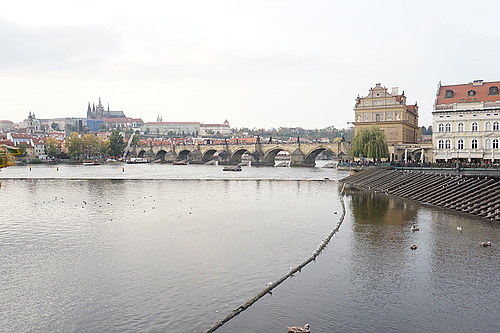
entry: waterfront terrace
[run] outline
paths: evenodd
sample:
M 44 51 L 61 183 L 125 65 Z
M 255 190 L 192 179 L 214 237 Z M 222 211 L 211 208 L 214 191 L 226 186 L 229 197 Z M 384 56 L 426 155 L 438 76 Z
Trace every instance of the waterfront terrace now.
M 389 194 L 459 211 L 493 220 L 500 221 L 500 179 L 499 177 L 457 175 L 436 173 L 428 173 L 417 171 L 395 170 L 371 167 L 340 180 L 346 184 L 379 192 Z

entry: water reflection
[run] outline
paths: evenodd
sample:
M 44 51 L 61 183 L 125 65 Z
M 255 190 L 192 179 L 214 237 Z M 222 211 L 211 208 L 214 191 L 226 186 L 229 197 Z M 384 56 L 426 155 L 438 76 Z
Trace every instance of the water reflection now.
M 357 224 L 380 224 L 396 226 L 402 226 L 407 225 L 415 220 L 418 210 L 418 204 L 390 196 L 360 189 L 350 186 L 346 186 L 344 190 L 346 194 L 350 199 L 351 207 L 354 220 Z

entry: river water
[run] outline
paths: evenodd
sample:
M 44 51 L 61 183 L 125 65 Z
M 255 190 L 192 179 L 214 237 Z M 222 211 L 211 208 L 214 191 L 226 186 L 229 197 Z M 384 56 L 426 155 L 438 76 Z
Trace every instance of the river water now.
M 288 273 L 291 267 L 310 256 L 339 220 L 342 208 L 340 198 L 345 201 L 346 217 L 324 252 L 316 260 L 220 328 L 217 332 L 287 332 L 286 326 L 310 324 L 313 332 L 455 332 L 500 331 L 500 258 L 500 227 L 498 223 L 392 197 L 345 188 L 341 194 L 338 180 L 348 175 L 334 169 L 316 168 L 243 167 L 243 172 L 223 172 L 221 167 L 198 165 L 177 166 L 156 164 L 130 165 L 116 163 L 98 166 L 19 166 L 6 168 L 0 171 L 2 212 L 0 227 L 0 325 L 2 332 L 202 332 L 273 282 Z M 492 240 L 493 247 L 481 247 L 478 242 Z M 411 224 L 418 224 L 420 231 L 410 232 Z M 417 244 L 418 250 L 410 250 L 410 244 Z

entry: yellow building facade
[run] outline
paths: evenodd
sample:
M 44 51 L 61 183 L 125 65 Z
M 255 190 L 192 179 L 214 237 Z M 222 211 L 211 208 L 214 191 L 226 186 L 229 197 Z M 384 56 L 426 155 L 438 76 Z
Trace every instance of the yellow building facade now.
M 384 131 L 388 145 L 416 143 L 420 130 L 418 123 L 418 105 L 406 105 L 406 95 L 398 93 L 398 88 L 392 88 L 392 92 L 388 92 L 387 88 L 383 87 L 378 82 L 376 86 L 370 89 L 368 95 L 364 97 L 357 97 L 354 109 L 355 117 L 354 125 L 356 134 L 362 129 L 376 126 Z
M 351 123 L 355 126 L 355 135 L 361 130 L 373 127 L 377 127 L 384 131 L 388 145 L 390 156 L 390 161 L 411 161 L 432 162 L 432 147 L 430 143 L 417 142 L 421 132 L 418 122 L 418 108 L 417 103 L 410 105 L 406 104 L 407 98 L 403 91 L 400 95 L 398 87 L 392 88 L 390 92 L 378 82 L 374 87 L 370 88 L 368 95 L 364 97 L 357 96 L 354 111 L 355 121 Z

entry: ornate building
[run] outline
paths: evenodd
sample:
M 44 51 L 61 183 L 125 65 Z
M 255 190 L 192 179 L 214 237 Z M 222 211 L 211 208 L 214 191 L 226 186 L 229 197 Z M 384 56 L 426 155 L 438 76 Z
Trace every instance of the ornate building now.
M 27 119 L 23 120 L 22 127 L 26 129 L 25 133 L 33 134 L 37 132 L 41 132 L 42 130 L 41 123 L 39 122 L 41 121 L 36 118 L 35 114 L 30 111 Z
M 370 89 L 367 97 L 357 97 L 354 110 L 355 114 L 355 135 L 360 129 L 367 128 L 374 126 L 378 127 L 385 132 L 386 139 L 389 145 L 412 143 L 416 143 L 420 129 L 418 126 L 418 107 L 416 102 L 414 105 L 406 105 L 406 97 L 404 93 L 398 94 L 398 88 L 393 88 L 390 94 L 386 88 L 377 83 L 375 87 Z
M 99 102 L 97 106 L 96 107 L 94 103 L 92 107 L 91 106 L 89 101 L 87 112 L 87 118 L 90 119 L 99 119 L 120 118 L 126 118 L 123 111 L 110 111 L 109 108 L 109 103 L 107 109 L 108 110 L 105 110 L 101 103 L 101 98 L 99 98 Z
M 484 82 L 480 79 L 465 84 L 445 85 L 439 83 L 437 91 L 433 114 L 433 138 L 434 158 L 438 161 L 493 162 L 500 160 L 500 97 L 499 93 L 500 81 L 490 82 Z
M 392 92 L 388 92 L 387 87 L 383 87 L 378 82 L 375 87 L 370 88 L 368 95 L 364 97 L 357 96 L 354 109 L 355 119 L 353 123 L 355 127 L 355 135 L 362 129 L 375 126 L 383 130 L 389 147 L 390 161 L 412 160 L 427 161 L 432 161 L 432 148 L 430 144 L 424 144 L 416 142 L 420 133 L 420 129 L 418 125 L 418 108 L 417 103 L 410 105 L 405 104 L 407 99 L 403 91 L 400 95 L 397 87 L 392 88 Z

